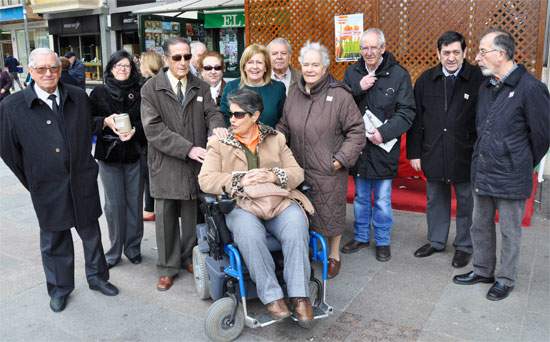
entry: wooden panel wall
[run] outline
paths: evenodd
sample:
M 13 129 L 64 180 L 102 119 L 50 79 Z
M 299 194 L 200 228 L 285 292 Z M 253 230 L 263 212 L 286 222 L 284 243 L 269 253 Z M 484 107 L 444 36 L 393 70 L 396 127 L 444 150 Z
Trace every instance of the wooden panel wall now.
M 293 49 L 291 65 L 299 68 L 298 57 L 300 49 L 307 40 L 318 41 L 328 48 L 329 52 L 334 56 L 334 16 L 347 14 L 364 13 L 364 29 L 375 27 L 382 29 L 386 38 L 386 49 L 394 54 L 399 62 L 409 70 L 413 81 L 426 69 L 438 63 L 437 54 L 437 38 L 447 30 L 454 30 L 464 35 L 467 41 L 467 60 L 474 62 L 480 34 L 490 27 L 500 27 L 510 31 L 517 43 L 515 59 L 540 79 L 542 72 L 547 0 L 367 0 L 363 1 L 341 0 L 245 0 L 246 36 L 246 44 L 257 43 L 267 45 L 273 38 L 284 37 L 289 41 Z M 352 62 L 338 63 L 333 61 L 328 70 L 337 78 L 342 80 L 345 68 Z

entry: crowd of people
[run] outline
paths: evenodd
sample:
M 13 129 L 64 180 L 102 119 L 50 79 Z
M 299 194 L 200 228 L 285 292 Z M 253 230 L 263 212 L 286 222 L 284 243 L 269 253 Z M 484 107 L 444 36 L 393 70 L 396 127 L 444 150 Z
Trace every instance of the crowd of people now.
M 51 49 L 37 48 L 29 56 L 30 85 L 23 91 L 8 96 L 12 78 L 4 71 L 0 78 L 0 156 L 30 193 L 40 225 L 40 245 L 52 311 L 62 311 L 74 286 L 74 253 L 70 229 L 75 227 L 83 242 L 89 287 L 111 297 L 119 292 L 108 280 L 110 270 L 125 256 L 132 264 L 140 264 L 144 220 L 156 222 L 158 291 L 169 290 L 182 269 L 193 273 L 192 250 L 196 243 L 195 226 L 202 216 L 196 204 L 201 191 L 221 195 L 223 187 L 238 199 L 238 206 L 225 219 L 268 311 L 275 319 L 287 318 L 293 310 L 300 321 L 312 321 L 313 311 L 309 298 L 308 228 L 328 239 L 328 278 L 337 277 L 342 266 L 340 253 L 354 253 L 370 245 L 372 227 L 377 261 L 391 260 L 391 229 L 394 224 L 391 200 L 392 179 L 398 175 L 401 135 L 407 134 L 406 155 L 415 171 L 423 171 L 427 181 L 427 243 L 413 253 L 420 259 L 445 250 L 451 223 L 451 193 L 454 189 L 457 200 L 454 268 L 466 267 L 472 258 L 473 271 L 453 277 L 456 284 L 492 283 L 486 297 L 492 301 L 507 298 L 517 279 L 522 216 L 532 189 L 532 171 L 549 149 L 550 100 L 547 87 L 514 61 L 515 40 L 506 30 L 492 29 L 481 35 L 475 66 L 466 60 L 466 41 L 460 33 L 448 31 L 436 41 L 439 64 L 424 71 L 413 86 L 409 73 L 388 49 L 382 30 L 370 27 L 360 38 L 361 58 L 347 68 L 342 82 L 327 72 L 332 59 L 324 45 L 308 41 L 299 51 L 300 68 L 290 67 L 292 48 L 285 38 L 276 38 L 266 46 L 255 44 L 246 47 L 240 59 L 241 77 L 226 83 L 223 78 L 224 58 L 219 52 L 207 50 L 205 44 L 171 36 L 163 42 L 164 56 L 149 51 L 134 57 L 124 50 L 113 53 L 105 67 L 105 82 L 87 96 L 75 72 L 82 63 L 70 52 L 60 59 Z M 267 230 L 281 242 L 284 258 L 284 276 L 291 305 L 288 309 L 265 238 Z M 263 187 L 285 192 L 267 211 L 246 203 L 243 194 Z M 347 184 L 349 174 L 355 180 L 354 238 L 340 247 L 345 228 Z M 98 174 L 104 186 L 104 211 L 111 245 L 104 253 L 98 219 L 102 213 L 97 182 Z M 495 210 L 499 211 L 502 237 L 501 266 L 496 268 Z M 312 186 L 308 198 L 296 189 L 304 181 Z M 92 157 L 92 134 L 98 137 Z

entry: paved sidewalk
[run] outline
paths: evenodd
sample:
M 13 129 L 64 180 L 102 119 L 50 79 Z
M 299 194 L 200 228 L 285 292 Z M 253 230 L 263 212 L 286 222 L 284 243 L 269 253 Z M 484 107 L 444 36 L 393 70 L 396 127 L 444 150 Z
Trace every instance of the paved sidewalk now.
M 519 281 L 508 299 L 494 303 L 484 298 L 490 285 L 459 286 L 452 283 L 452 276 L 472 270 L 470 265 L 457 271 L 450 264 L 454 252 L 451 241 L 446 251 L 424 259 L 413 258 L 413 252 L 425 242 L 426 230 L 425 215 L 395 210 L 395 226 L 392 230 L 392 259 L 384 264 L 375 260 L 373 246 L 351 255 L 342 255 L 342 267 L 340 275 L 328 283 L 328 301 L 335 309 L 334 315 L 317 323 L 312 330 L 302 329 L 290 320 L 261 329 L 245 329 L 238 341 L 527 341 L 550 341 L 550 198 L 546 181 L 541 207 L 537 204 L 532 226 L 523 230 Z M 84 273 L 82 245 L 74 229 L 76 288 L 69 298 L 67 307 L 62 313 L 54 313 L 50 310 L 39 250 L 39 230 L 29 195 L 8 168 L 0 161 L 0 341 L 204 341 L 203 320 L 212 300 L 203 301 L 197 298 L 192 275 L 182 272 L 168 292 L 156 291 L 157 274 L 155 268 L 156 259 L 154 223 L 147 222 L 142 246 L 143 264 L 134 265 L 124 258 L 111 272 L 111 281 L 121 289 L 117 297 L 107 297 L 88 289 Z M 353 209 L 348 205 L 347 229 L 342 243 L 352 238 Z M 109 246 L 106 222 L 103 215 L 100 220 L 104 245 Z M 262 305 L 256 300 L 249 309 L 253 312 L 262 312 Z

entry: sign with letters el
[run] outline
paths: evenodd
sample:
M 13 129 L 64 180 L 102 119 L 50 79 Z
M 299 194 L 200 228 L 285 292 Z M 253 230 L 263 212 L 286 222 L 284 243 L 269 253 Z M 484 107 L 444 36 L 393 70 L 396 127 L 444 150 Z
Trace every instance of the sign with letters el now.
M 228 13 L 205 13 L 204 22 L 204 28 L 214 28 L 237 27 L 245 27 L 245 21 L 244 12 L 232 12 Z

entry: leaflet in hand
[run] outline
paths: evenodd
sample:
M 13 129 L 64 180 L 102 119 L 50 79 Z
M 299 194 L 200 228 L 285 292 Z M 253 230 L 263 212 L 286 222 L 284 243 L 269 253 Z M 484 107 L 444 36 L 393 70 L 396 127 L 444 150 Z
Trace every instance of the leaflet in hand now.
M 363 117 L 366 129 L 366 135 L 368 139 L 374 134 L 368 132 L 383 125 L 383 124 L 368 108 Z M 389 153 L 397 141 L 397 139 L 395 138 L 385 143 L 383 143 L 376 145 Z

